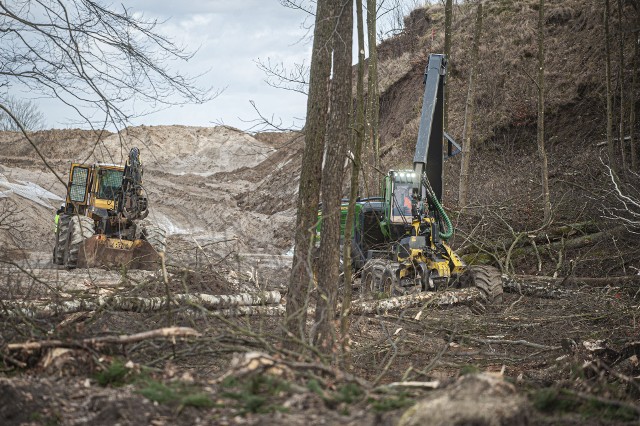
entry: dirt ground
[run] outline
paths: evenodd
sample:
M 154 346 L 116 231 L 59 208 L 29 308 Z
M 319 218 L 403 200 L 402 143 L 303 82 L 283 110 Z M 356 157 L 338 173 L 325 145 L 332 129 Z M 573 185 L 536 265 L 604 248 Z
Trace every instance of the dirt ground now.
M 503 305 L 480 316 L 464 305 L 445 310 L 430 306 L 353 317 L 351 326 L 350 367 L 315 371 L 320 360 L 313 357 L 294 358 L 282 351 L 280 317 L 262 315 L 225 318 L 179 307 L 150 312 L 123 311 L 106 308 L 44 317 L 5 317 L 0 344 L 3 349 L 0 420 L 6 424 L 396 424 L 414 402 L 437 395 L 429 389 L 386 387 L 392 382 L 437 382 L 445 390 L 460 378 L 475 373 L 492 374 L 514 388 L 508 398 L 524 396 L 519 408 L 531 424 L 592 424 L 637 422 L 637 360 L 625 360 L 612 372 L 586 365 L 593 355 L 581 349 L 584 341 L 607 340 L 616 351 L 638 338 L 635 294 L 626 287 L 575 287 L 571 297 L 545 298 L 507 293 Z M 161 271 L 62 270 L 51 264 L 53 211 L 63 186 L 32 153 L 28 158 L 13 134 L 0 135 L 2 208 L 15 223 L 3 227 L 2 300 L 66 300 L 105 296 L 163 297 L 168 293 L 232 294 L 270 290 L 286 291 L 294 216 L 292 207 L 281 199 L 295 192 L 296 181 L 284 182 L 284 177 L 296 173 L 298 146 L 294 135 L 282 136 L 286 143 L 260 140 L 227 128 L 146 127 L 131 129 L 122 141 L 112 134 L 99 146 L 117 163 L 132 144 L 142 145 L 145 179 L 154 218 L 169 231 L 166 278 Z M 63 177 L 70 158 L 107 161 L 92 151 L 89 133 L 74 130 L 75 144 L 63 144 L 56 131 L 39 136 L 39 146 L 56 172 Z M 80 339 L 133 334 L 173 326 L 189 327 L 201 334 L 197 337 L 143 340 L 127 344 L 84 345 Z M 257 351 L 272 359 L 279 373 L 260 369 L 242 373 L 241 354 Z M 61 339 L 60 347 L 7 351 L 7 344 Z M 267 209 L 259 193 L 269 190 L 280 209 Z
M 640 251 L 637 237 L 610 217 L 625 212 L 616 202 L 602 158 L 605 123 L 602 68 L 601 2 L 549 0 L 546 24 L 550 36 L 546 44 L 549 91 L 545 116 L 554 229 L 566 229 L 556 236 L 538 230 L 542 221 L 536 145 L 536 93 L 528 75 L 535 75 L 537 1 L 487 1 L 487 20 L 477 84 L 477 115 L 473 132 L 479 143 L 472 159 L 470 205 L 463 209 L 456 208 L 460 156 L 445 162 L 444 204 L 457 229 L 451 245 L 477 262 L 495 264 L 518 279 L 500 304 L 479 315 L 464 304 L 446 308 L 426 304 L 408 309 L 352 316 L 348 356 L 333 364 L 310 350 L 303 354 L 289 352 L 281 323 L 289 274 L 303 139 L 297 132 L 249 135 L 229 127 L 141 126 L 116 134 L 67 129 L 33 133 L 33 145 L 15 133 L 0 133 L 0 424 L 66 425 L 321 424 L 337 425 L 436 424 L 637 424 L 640 420 L 640 330 L 638 326 Z M 141 149 L 152 219 L 169 231 L 165 271 L 134 271 L 95 269 L 69 271 L 52 266 L 53 217 L 63 194 L 70 161 L 122 163 L 133 145 Z M 435 4 L 411 13 L 403 33 L 379 45 L 382 170 L 411 167 L 417 131 L 426 53 L 442 51 L 443 7 Z M 467 90 L 469 49 L 475 9 L 463 2 L 456 6 L 454 62 L 447 80 L 451 107 L 449 127 L 454 138 L 461 139 Z M 204 308 L 200 303 L 166 304 L 180 295 L 266 294 L 270 290 L 283 296 L 277 304 L 252 307 L 254 315 L 241 315 L 241 309 Z M 369 146 L 364 163 L 369 187 L 360 196 L 377 195 Z M 466 410 L 489 406 L 489 417 L 464 417 Z M 120 303 L 141 298 L 153 301 L 158 309 Z M 406 410 L 420 410 L 429 417 L 419 420 Z M 451 414 L 448 421 L 437 423 L 435 414 Z M 144 334 L 162 329 L 170 335 Z M 361 298 L 356 279 L 354 298 Z M 541 276 L 555 281 L 541 284 Z

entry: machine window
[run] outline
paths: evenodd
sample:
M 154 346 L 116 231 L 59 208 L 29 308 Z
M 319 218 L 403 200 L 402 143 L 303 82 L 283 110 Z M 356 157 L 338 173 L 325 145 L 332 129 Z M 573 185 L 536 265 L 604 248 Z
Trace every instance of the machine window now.
M 99 171 L 99 177 L 98 198 L 103 199 L 115 199 L 121 188 L 122 184 L 123 171 L 119 170 L 111 170 L 108 169 Z
M 402 184 L 396 183 L 395 187 L 394 187 L 392 203 L 393 207 L 393 216 L 412 216 L 411 209 L 411 201 L 412 189 L 411 184 Z
M 87 186 L 88 173 L 88 169 L 83 167 L 74 167 L 73 170 L 71 184 L 69 190 L 69 197 L 72 202 L 84 202 L 86 194 Z

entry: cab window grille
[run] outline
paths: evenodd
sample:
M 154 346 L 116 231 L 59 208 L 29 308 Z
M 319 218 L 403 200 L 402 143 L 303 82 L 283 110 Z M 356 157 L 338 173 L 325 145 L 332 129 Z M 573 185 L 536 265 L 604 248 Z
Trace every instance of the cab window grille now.
M 108 199 L 112 200 L 116 198 L 118 193 L 121 189 L 122 183 L 123 171 L 119 170 L 101 170 L 100 173 L 100 178 L 98 194 L 98 198 L 103 199 Z
M 88 169 L 81 167 L 74 167 L 72 175 L 72 180 L 71 185 L 69 191 L 69 197 L 72 202 L 84 202 L 86 194 L 88 174 Z

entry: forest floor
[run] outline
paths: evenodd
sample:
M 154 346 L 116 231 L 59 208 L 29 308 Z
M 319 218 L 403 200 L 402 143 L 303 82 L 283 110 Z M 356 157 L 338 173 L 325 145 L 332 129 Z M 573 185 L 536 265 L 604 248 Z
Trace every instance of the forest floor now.
M 479 315 L 463 304 L 445 308 L 426 304 L 405 309 L 352 316 L 348 357 L 330 366 L 311 352 L 293 355 L 284 348 L 281 311 L 286 295 L 294 217 L 293 200 L 299 144 L 291 134 L 278 141 L 254 138 L 232 129 L 163 127 L 131 129 L 132 137 L 122 144 L 113 134 L 100 146 L 119 163 L 131 144 L 140 144 L 153 219 L 169 230 L 166 271 L 131 271 L 96 269 L 63 270 L 50 263 L 53 246 L 52 218 L 64 185 L 32 154 L 24 154 L 11 133 L 0 136 L 0 225 L 1 241 L 0 424 L 125 424 L 397 424 L 407 409 L 425 401 L 437 404 L 439 413 L 463 411 L 465 395 L 460 389 L 472 377 L 490 384 L 470 399 L 480 405 L 490 397 L 517 406 L 509 424 L 634 424 L 640 419 L 638 356 L 614 357 L 638 338 L 638 301 L 634 286 L 612 282 L 562 284 L 561 294 L 506 293 L 502 304 Z M 219 310 L 180 305 L 148 311 L 115 308 L 115 297 L 167 299 L 183 293 L 217 295 L 276 291 L 285 297 L 258 315 L 225 315 Z M 95 151 L 86 133 L 43 136 L 40 147 L 63 180 L 71 159 L 94 161 Z M 72 300 L 96 300 L 102 296 L 108 301 L 100 307 L 44 316 L 10 308 L 15 300 L 53 305 Z M 361 298 L 356 279 L 354 298 Z M 118 336 L 134 336 L 128 341 L 118 340 Z

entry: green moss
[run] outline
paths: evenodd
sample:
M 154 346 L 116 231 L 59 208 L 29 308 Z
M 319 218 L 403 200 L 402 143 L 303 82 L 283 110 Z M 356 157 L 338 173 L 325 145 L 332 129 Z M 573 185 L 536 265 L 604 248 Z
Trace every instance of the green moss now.
M 633 421 L 639 419 L 638 412 L 630 406 L 623 405 L 614 401 L 604 401 L 594 398 L 579 396 L 572 392 L 566 389 L 544 388 L 534 392 L 531 397 L 534 406 L 537 410 L 549 413 L 561 414 L 566 413 L 575 413 L 580 415 L 586 419 L 598 418 L 609 421 Z
M 182 407 L 189 406 L 202 408 L 213 407 L 213 402 L 207 394 L 201 391 L 197 387 L 178 382 L 171 382 L 167 384 L 151 379 L 147 379 L 142 382 L 142 386 L 137 392 L 152 401 L 162 404 L 175 404 Z
M 129 374 L 129 370 L 121 360 L 115 359 L 103 370 L 98 372 L 95 376 L 97 383 L 101 386 L 112 386 L 117 387 L 122 386 L 132 377 L 127 377 Z
M 348 383 L 338 388 L 338 391 L 335 397 L 335 401 L 340 403 L 344 403 L 351 404 L 355 402 L 361 398 L 364 392 L 357 384 L 353 383 Z
M 414 404 L 415 400 L 409 398 L 407 392 L 401 392 L 395 395 L 390 395 L 379 399 L 369 398 L 368 401 L 375 412 L 385 412 L 408 407 Z
M 461 376 L 466 375 L 479 373 L 480 371 L 478 367 L 474 365 L 466 365 L 461 368 L 459 373 Z
M 285 411 L 287 409 L 277 404 L 270 403 L 270 399 L 289 391 L 290 385 L 285 381 L 275 377 L 267 375 L 256 375 L 243 380 L 239 380 L 235 378 L 230 378 L 223 381 L 222 387 L 226 389 L 220 396 L 237 401 L 239 410 L 241 414 L 252 413 L 270 413 L 278 411 Z

